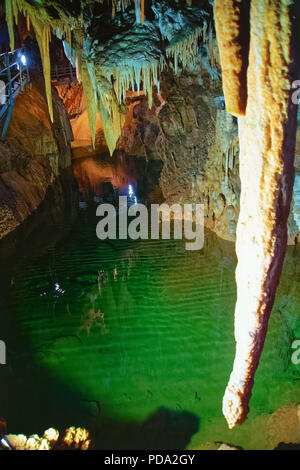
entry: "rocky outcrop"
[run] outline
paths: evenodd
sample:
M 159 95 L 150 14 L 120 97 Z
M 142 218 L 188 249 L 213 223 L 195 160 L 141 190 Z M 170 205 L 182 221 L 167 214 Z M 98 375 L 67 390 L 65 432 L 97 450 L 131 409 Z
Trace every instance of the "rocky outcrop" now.
M 17 450 L 85 450 L 91 450 L 93 447 L 93 442 L 88 431 L 83 428 L 73 426 L 66 429 L 64 433 L 60 435 L 59 431 L 53 428 L 50 428 L 45 431 L 42 437 L 40 437 L 36 434 L 28 437 L 21 434 L 18 435 L 10 434 L 5 435 L 1 443 L 4 449 Z
M 225 109 L 221 81 L 216 68 L 209 72 L 203 67 L 203 58 L 193 69 L 176 76 L 170 71 L 162 75 L 160 95 L 154 94 L 153 107 L 149 110 L 146 96 L 128 96 L 127 101 L 130 111 L 117 144 L 117 149 L 124 151 L 129 155 L 162 162 L 163 166 L 159 180 L 159 185 L 166 203 L 203 203 L 205 207 L 205 225 L 223 239 L 235 241 L 240 204 L 239 141 L 237 119 L 231 116 Z M 297 213 L 299 206 L 297 195 L 298 178 L 295 179 L 295 197 L 288 223 L 289 235 L 288 243 L 293 244 L 300 226 L 297 222 Z
M 25 91 L 17 96 L 5 142 L 0 142 L 0 238 L 4 237 L 15 229 L 31 214 L 36 210 L 44 199 L 48 188 L 64 170 L 71 166 L 71 155 L 70 142 L 72 138 L 72 131 L 63 104 L 54 90 L 53 95 L 54 120 L 53 125 L 50 121 L 42 79 L 36 79 L 29 85 Z

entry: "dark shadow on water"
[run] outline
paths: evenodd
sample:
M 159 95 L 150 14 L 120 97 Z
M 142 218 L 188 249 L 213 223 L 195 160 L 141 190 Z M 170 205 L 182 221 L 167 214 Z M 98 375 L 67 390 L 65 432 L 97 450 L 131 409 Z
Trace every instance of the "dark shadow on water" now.
M 104 423 L 101 431 L 96 438 L 96 449 L 118 449 L 123 450 L 127 449 L 154 450 L 176 450 L 185 449 L 192 437 L 199 429 L 200 419 L 195 415 L 189 412 L 182 410 L 179 411 L 161 407 L 145 421 L 141 423 L 132 422 L 127 423 L 108 421 Z
M 140 448 L 155 449 L 184 449 L 188 444 L 193 434 L 197 432 L 199 428 L 200 419 L 195 415 L 186 411 L 177 411 L 164 408 L 159 408 L 147 421 L 143 423 L 141 430 L 140 441 Z
M 48 374 L 38 368 L 25 372 L 13 380 L 7 367 L 6 372 L 1 374 L 1 382 L 6 385 L 0 387 L 0 400 L 1 406 L 0 417 L 4 418 L 7 423 L 8 433 L 29 435 L 34 434 L 42 435 L 47 428 L 53 427 L 62 432 L 69 426 L 82 426 L 89 430 L 93 439 L 96 450 L 136 450 L 176 450 L 185 449 L 192 437 L 199 429 L 200 419 L 192 413 L 182 410 L 172 410 L 162 407 L 160 408 L 144 422 L 122 422 L 114 419 L 102 418 L 102 407 L 97 417 L 90 405 L 89 400 L 56 379 L 51 378 Z
M 9 433 L 30 435 L 35 434 L 42 435 L 47 428 L 52 427 L 63 430 L 70 426 L 84 426 L 91 423 L 86 423 L 87 410 L 82 397 L 69 387 L 57 382 L 50 377 L 43 370 L 36 368 L 30 371 L 23 362 L 23 372 L 18 374 L 17 370 L 13 370 L 13 377 L 8 365 L 4 366 L 6 371 L 0 374 L 1 383 L 0 390 L 0 400 L 1 406 L 0 416 L 6 420 Z
M 300 444 L 291 444 L 279 443 L 277 447 L 273 450 L 289 450 L 287 451 L 294 450 L 300 450 Z

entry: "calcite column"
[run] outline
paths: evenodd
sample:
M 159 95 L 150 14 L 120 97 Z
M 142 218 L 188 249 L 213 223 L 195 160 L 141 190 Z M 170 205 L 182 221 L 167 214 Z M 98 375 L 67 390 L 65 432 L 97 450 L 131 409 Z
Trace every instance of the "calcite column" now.
M 255 375 L 264 344 L 269 319 L 281 273 L 287 242 L 287 222 L 291 201 L 294 177 L 294 160 L 297 108 L 291 101 L 291 83 L 297 76 L 297 63 L 293 60 L 292 7 L 292 2 L 288 0 L 252 0 L 250 12 L 250 39 L 249 62 L 247 74 L 247 104 L 244 117 L 239 117 L 240 163 L 241 192 L 240 213 L 237 229 L 236 249 L 238 260 L 236 272 L 237 292 L 237 299 L 235 311 L 235 327 L 236 353 L 232 373 L 223 400 L 223 412 L 230 428 L 242 423 L 246 419 Z M 219 8 L 223 1 L 215 0 L 215 7 L 217 36 L 225 35 L 220 26 L 224 16 L 233 14 L 230 8 L 222 12 Z M 233 51 L 237 48 L 234 40 L 226 42 L 223 37 L 223 44 Z M 231 102 L 235 98 L 229 93 L 230 108 L 238 109 L 239 105 Z M 233 89 L 245 86 L 238 78 Z M 235 11 L 240 0 L 229 2 Z M 226 89 L 230 89 L 230 82 L 224 85 L 225 99 L 227 102 Z M 221 61 L 224 52 L 220 46 Z M 235 91 L 236 96 L 244 95 Z M 230 74 L 224 76 L 225 82 Z

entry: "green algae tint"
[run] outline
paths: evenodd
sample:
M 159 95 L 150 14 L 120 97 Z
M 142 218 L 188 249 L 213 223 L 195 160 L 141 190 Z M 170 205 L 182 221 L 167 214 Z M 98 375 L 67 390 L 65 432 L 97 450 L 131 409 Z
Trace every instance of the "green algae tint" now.
M 293 340 L 300 339 L 299 299 L 300 295 L 299 247 L 288 248 L 282 279 L 273 310 L 263 356 L 256 376 L 249 417 L 245 424 L 229 432 L 222 411 L 222 399 L 234 359 L 234 308 L 236 295 L 235 276 L 236 259 L 233 245 L 206 231 L 204 249 L 196 252 L 186 251 L 184 241 L 118 241 L 100 242 L 95 235 L 95 221 L 84 215 L 71 227 L 67 227 L 61 241 L 49 245 L 5 269 L 2 274 L 0 327 L 8 349 L 7 366 L 0 366 L 1 386 L 1 413 L 7 420 L 10 433 L 41 433 L 49 426 L 65 429 L 69 425 L 83 425 L 93 433 L 98 449 L 154 449 L 217 448 L 216 441 L 228 442 L 249 449 L 262 449 L 274 446 L 268 425 L 270 415 L 283 405 L 293 405 L 300 402 L 300 366 L 291 362 Z

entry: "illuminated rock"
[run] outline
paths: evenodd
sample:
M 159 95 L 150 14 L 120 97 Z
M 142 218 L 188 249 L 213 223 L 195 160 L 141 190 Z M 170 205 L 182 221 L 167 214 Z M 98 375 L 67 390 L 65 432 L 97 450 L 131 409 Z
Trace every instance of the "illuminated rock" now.
M 244 37 L 247 35 L 247 25 L 243 24 L 241 20 L 241 16 L 244 6 L 247 2 L 232 0 L 216 0 L 214 6 L 216 32 L 220 54 L 221 68 L 222 66 L 223 87 L 226 103 L 227 111 L 236 116 L 240 116 L 245 115 L 247 100 L 247 76 L 246 78 L 247 68 L 248 44 Z
M 238 264 L 236 272 L 237 290 L 237 300 L 235 312 L 235 327 L 236 353 L 233 368 L 223 401 L 223 412 L 230 428 L 242 423 L 247 417 L 254 378 L 264 344 L 268 323 L 281 273 L 287 242 L 287 222 L 292 194 L 294 173 L 294 157 L 297 108 L 290 99 L 293 76 L 297 70 L 293 61 L 292 48 L 291 2 L 283 0 L 270 2 L 263 0 L 252 0 L 251 5 L 250 23 L 251 29 L 247 90 L 248 96 L 246 116 L 239 119 L 241 197 L 236 246 Z M 221 41 L 221 62 L 224 67 L 225 97 L 228 101 L 227 108 L 236 114 L 243 114 L 243 108 L 239 103 L 237 90 L 246 86 L 237 77 L 234 83 L 234 71 L 226 69 L 228 54 L 232 54 L 230 64 L 240 61 L 241 56 L 231 33 L 220 26 L 224 18 L 224 12 L 219 9 L 221 2 L 216 2 L 216 23 Z M 226 20 L 231 21 L 234 15 L 234 28 L 238 29 L 238 13 L 232 10 Z M 231 74 L 233 95 L 225 88 Z
M 45 431 L 43 437 L 40 437 L 36 434 L 29 437 L 21 434 L 17 435 L 11 434 L 5 436 L 5 438 L 11 446 L 13 450 L 81 450 L 89 450 L 92 446 L 92 441 L 89 433 L 86 429 L 78 427 L 73 427 L 67 428 L 64 435 L 60 437 L 59 433 L 55 428 L 50 428 Z
M 152 8 L 155 18 L 152 22 L 146 18 L 144 0 L 131 1 L 127 0 L 118 1 L 112 0 L 110 12 L 107 16 L 107 9 L 100 4 L 104 1 L 87 2 L 77 2 L 78 7 L 69 5 L 70 12 L 63 2 L 42 1 L 33 5 L 25 0 L 6 0 L 6 15 L 12 50 L 14 46 L 14 37 L 13 24 L 18 22 L 19 13 L 26 18 L 27 28 L 32 26 L 39 46 L 44 74 L 47 99 L 50 117 L 53 122 L 49 45 L 52 34 L 57 36 L 63 41 L 66 54 L 76 68 L 78 80 L 82 80 L 85 93 L 93 146 L 95 145 L 96 124 L 97 114 L 101 117 L 103 129 L 110 153 L 113 153 L 125 122 L 126 107 L 124 101 L 128 90 L 140 92 L 141 86 L 148 97 L 149 107 L 152 108 L 152 93 L 154 85 L 159 94 L 159 74 L 166 65 L 166 54 L 174 63 L 175 73 L 179 71 L 179 61 L 182 67 L 193 64 L 199 48 L 200 38 L 207 42 L 214 39 L 206 34 L 210 20 L 208 12 L 188 6 L 176 10 L 170 7 L 166 1 L 159 2 L 163 5 Z M 168 20 L 163 22 L 164 15 L 170 19 L 171 27 Z

